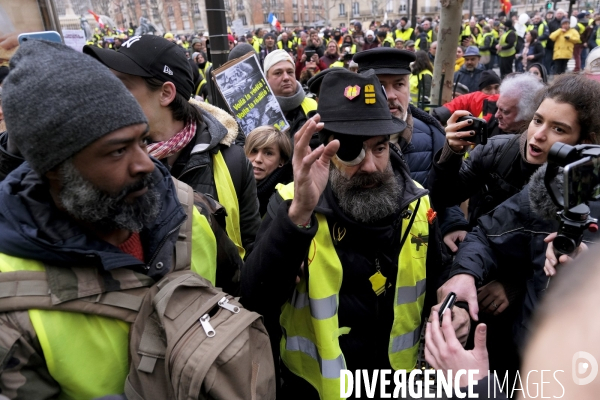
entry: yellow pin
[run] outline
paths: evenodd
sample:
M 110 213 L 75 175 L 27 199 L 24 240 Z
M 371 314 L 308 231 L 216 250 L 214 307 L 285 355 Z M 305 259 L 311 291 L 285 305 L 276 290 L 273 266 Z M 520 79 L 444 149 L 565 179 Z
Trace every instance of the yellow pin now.
M 365 103 L 368 104 L 375 104 L 376 102 L 376 97 L 375 92 L 374 85 L 366 85 L 365 88 Z

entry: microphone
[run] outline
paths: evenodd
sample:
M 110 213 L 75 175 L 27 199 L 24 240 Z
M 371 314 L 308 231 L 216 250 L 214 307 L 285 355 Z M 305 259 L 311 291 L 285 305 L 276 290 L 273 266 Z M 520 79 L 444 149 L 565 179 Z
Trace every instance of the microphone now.
M 547 164 L 543 164 L 531 177 L 529 183 L 529 195 L 530 207 L 533 212 L 541 218 L 545 220 L 555 220 L 559 209 L 557 205 L 552 200 L 545 185 L 544 180 Z M 561 167 L 555 178 L 555 183 L 558 189 L 562 192 L 563 182 L 563 168 Z

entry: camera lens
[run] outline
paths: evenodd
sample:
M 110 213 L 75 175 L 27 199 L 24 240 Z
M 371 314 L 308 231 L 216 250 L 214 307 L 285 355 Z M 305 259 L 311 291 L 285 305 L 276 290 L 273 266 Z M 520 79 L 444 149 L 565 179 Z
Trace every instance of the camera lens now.
M 574 240 L 563 235 L 558 235 L 553 241 L 553 245 L 556 251 L 560 252 L 561 254 L 565 254 L 567 255 L 573 253 L 576 247 L 576 244 Z

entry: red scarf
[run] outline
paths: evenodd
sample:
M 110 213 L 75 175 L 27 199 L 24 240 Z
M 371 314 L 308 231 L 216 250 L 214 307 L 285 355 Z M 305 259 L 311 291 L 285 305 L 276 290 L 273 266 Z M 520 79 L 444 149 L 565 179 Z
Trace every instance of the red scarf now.
M 188 145 L 195 135 L 196 131 L 196 123 L 192 121 L 188 124 L 179 132 L 174 136 L 168 140 L 154 143 L 148 145 L 147 148 L 149 154 L 159 160 L 170 157 L 170 156 L 179 152 Z

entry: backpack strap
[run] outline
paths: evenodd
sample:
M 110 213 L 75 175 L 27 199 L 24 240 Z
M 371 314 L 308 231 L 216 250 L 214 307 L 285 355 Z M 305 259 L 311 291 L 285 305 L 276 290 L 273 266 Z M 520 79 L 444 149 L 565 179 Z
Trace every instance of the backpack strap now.
M 46 271 L 16 271 L 0 273 L 0 312 L 26 311 L 30 309 L 57 310 L 104 316 L 121 320 L 129 323 L 133 323 L 142 303 L 143 297 L 148 287 L 141 287 L 124 291 L 99 293 L 100 294 L 64 301 L 52 294 Z
M 174 266 L 174 271 L 184 270 L 190 268 L 190 264 L 192 248 L 191 239 L 192 235 L 194 199 L 194 191 L 190 186 L 172 177 L 177 193 L 178 199 L 186 213 L 187 217 L 180 229 L 178 238 L 176 242 L 174 255 L 175 259 Z
M 513 193 L 516 188 L 505 181 L 505 179 L 510 173 L 516 160 L 520 155 L 520 151 L 519 144 L 521 134 L 515 134 L 502 149 L 493 166 L 491 176 L 502 189 L 510 193 Z

